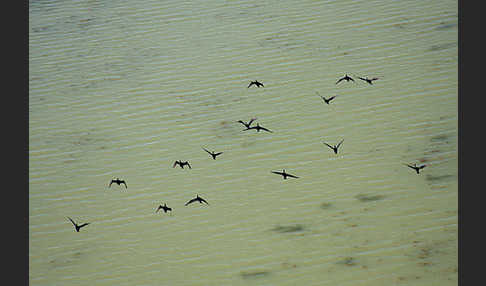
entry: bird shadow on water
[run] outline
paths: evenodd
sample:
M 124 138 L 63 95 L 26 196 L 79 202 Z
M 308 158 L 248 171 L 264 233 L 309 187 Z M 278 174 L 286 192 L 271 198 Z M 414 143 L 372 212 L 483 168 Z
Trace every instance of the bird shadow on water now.
M 283 225 L 278 225 L 271 229 L 273 231 L 279 233 L 292 233 L 304 231 L 306 228 L 301 224 L 297 224 L 293 225 L 287 225 L 281 226 Z
M 357 199 L 361 202 L 369 202 L 381 200 L 385 198 L 385 196 L 383 195 L 375 195 L 363 194 L 359 194 L 354 197 Z

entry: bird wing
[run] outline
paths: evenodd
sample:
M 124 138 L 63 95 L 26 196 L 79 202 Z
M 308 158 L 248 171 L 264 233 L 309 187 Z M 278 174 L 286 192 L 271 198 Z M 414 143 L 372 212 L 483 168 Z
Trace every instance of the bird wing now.
M 71 218 L 67 217 L 72 223 L 74 226 L 78 226 L 76 224 Z
M 163 207 L 160 205 L 159 206 L 156 211 L 156 213 Z
M 288 177 L 296 178 L 300 178 L 299 177 L 289 174 L 287 174 Z
M 115 180 L 111 180 L 110 184 L 109 185 L 110 188 L 111 186 L 114 181 Z
M 125 181 L 120 182 L 123 183 L 127 189 L 127 185 Z
M 413 169 L 415 169 L 415 166 L 408 164 L 404 164 L 404 165 L 409 167 Z
M 207 152 L 207 153 L 212 154 L 211 152 L 204 148 L 201 148 Z
M 343 140 L 342 139 L 340 143 L 339 141 L 339 143 L 336 147 L 336 148 L 340 148 L 338 147 L 343 143 L 344 139 Z
M 194 202 L 195 200 L 196 202 L 196 198 L 190 200 L 184 205 L 186 206 Z
M 256 83 L 254 82 L 250 82 L 250 85 L 249 83 L 248 88 L 252 86 L 252 85 Z
M 274 171 L 270 171 L 275 174 L 281 175 L 285 174 L 282 172 Z
M 244 125 L 249 127 L 254 120 L 256 120 L 256 118 L 252 118 L 247 124 L 248 125 Z
M 259 82 L 258 81 L 257 86 L 261 86 L 264 87 L 264 84 Z
M 200 197 L 199 196 L 199 200 L 202 202 L 204 202 L 209 205 L 209 203 L 204 199 Z
M 173 168 L 175 168 L 177 164 L 179 164 L 178 160 L 177 162 L 176 160 L 173 165 Z
M 265 131 L 273 133 L 272 131 L 266 128 L 262 127 L 260 127 L 260 129 L 265 130 Z
M 187 164 L 189 168 L 192 169 L 190 164 L 187 162 L 186 161 L 186 166 Z
M 360 79 L 364 81 L 368 81 L 367 80 L 366 78 L 358 77 Z
M 345 77 L 341 78 L 335 83 L 337 84 L 343 80 L 345 79 L 343 78 Z
M 224 152 L 219 152 L 213 155 L 217 156 L 223 153 Z
M 418 168 L 421 169 L 422 169 L 426 167 L 426 165 L 423 165 Z
M 326 145 L 330 148 L 333 149 L 334 149 L 333 146 L 332 146 L 325 142 L 322 143 Z
M 85 226 L 91 224 L 89 223 L 83 223 L 85 224 L 79 225 L 79 228 L 81 228 Z

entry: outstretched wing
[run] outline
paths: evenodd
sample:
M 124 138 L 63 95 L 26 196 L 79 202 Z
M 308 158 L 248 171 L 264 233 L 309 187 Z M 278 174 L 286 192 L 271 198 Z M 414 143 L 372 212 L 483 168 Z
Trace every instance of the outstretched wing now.
M 287 174 L 288 177 L 296 178 L 300 178 L 299 177 L 289 174 Z
M 219 152 L 217 153 L 213 154 L 216 156 L 217 156 L 223 153 L 224 152 Z
M 116 181 L 112 180 L 111 181 L 109 185 L 110 188 L 112 184 L 112 183 Z
M 174 169 L 179 162 L 177 161 L 175 161 L 173 165 L 173 167 Z
M 265 130 L 265 131 L 273 133 L 272 131 L 266 128 L 262 127 L 260 127 L 260 129 Z
M 74 226 L 77 226 L 75 222 L 69 217 L 67 217 L 72 223 Z
M 254 82 L 250 82 L 250 85 L 249 83 L 248 88 L 252 86 L 252 85 L 256 83 Z
M 270 171 L 275 174 L 281 175 L 285 174 L 282 172 L 274 171 Z
M 334 149 L 334 147 L 325 142 L 322 143 L 326 145 L 330 148 L 333 149 Z
M 186 206 L 198 200 L 195 198 L 190 200 L 184 205 Z
M 192 169 L 190 164 L 188 162 L 184 163 L 191 169 Z
M 421 169 L 422 169 L 426 167 L 428 165 L 423 165 L 418 168 Z
M 412 165 L 408 164 L 403 164 L 406 166 L 411 167 L 409 168 L 415 169 L 416 167 Z
M 247 124 L 244 125 L 248 127 L 249 127 L 254 120 L 256 120 L 256 118 L 252 118 Z
M 79 225 L 79 228 L 81 228 L 85 226 L 91 224 L 89 223 L 83 223 L 85 224 Z
M 199 198 L 200 201 L 205 203 L 209 205 L 209 203 L 204 199 L 200 197 Z
M 201 148 L 206 151 L 208 154 L 212 155 L 212 153 L 203 147 Z
M 335 83 L 337 84 L 346 78 L 343 78 L 345 77 L 341 78 Z
M 127 187 L 127 185 L 125 181 L 121 181 L 121 183 L 125 185 L 126 189 Z
M 156 211 L 156 213 L 163 207 L 160 205 L 159 206 Z
M 336 148 L 340 148 L 338 147 L 343 143 L 344 139 L 343 140 L 342 139 L 340 143 L 339 141 L 339 143 L 336 147 Z

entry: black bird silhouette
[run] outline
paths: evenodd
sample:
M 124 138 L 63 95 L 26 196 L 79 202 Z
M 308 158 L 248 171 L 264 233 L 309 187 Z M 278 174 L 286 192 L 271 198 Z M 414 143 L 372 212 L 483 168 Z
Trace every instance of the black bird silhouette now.
M 419 171 L 427 166 L 425 165 L 417 166 L 416 163 L 414 165 L 404 164 L 405 165 L 415 170 L 418 175 L 419 173 Z
M 109 185 L 110 188 L 113 182 L 114 183 L 115 183 L 119 185 L 124 184 L 127 189 L 127 187 L 126 182 L 123 180 L 121 180 L 118 178 L 115 180 L 112 179 Z
M 256 121 L 256 118 L 252 118 L 248 123 L 243 122 L 245 121 L 240 120 L 236 121 L 242 124 L 246 127 L 249 128 L 251 124 L 255 119 Z
M 265 131 L 273 133 L 272 131 L 266 128 L 260 126 L 258 122 L 257 125 L 252 127 L 247 127 L 247 129 L 242 130 L 244 131 L 252 129 L 256 129 L 258 133 L 261 130 L 265 130 Z
M 298 178 L 299 178 L 299 177 L 289 174 L 285 172 L 285 170 L 284 168 L 282 172 L 274 171 L 270 171 L 273 173 L 280 175 L 282 175 L 284 179 L 287 179 L 287 177 Z
M 258 87 L 264 87 L 263 83 L 262 83 L 257 80 L 253 81 L 252 80 L 248 86 L 248 88 L 252 86 L 252 85 L 256 85 Z
M 165 206 L 159 205 L 159 206 L 156 211 L 156 213 L 161 209 L 163 209 L 164 212 L 167 213 L 167 211 L 172 211 L 172 208 L 166 206 L 165 202 L 164 205 Z
M 346 74 L 345 76 L 339 79 L 336 83 L 337 84 L 343 80 L 345 80 L 349 82 L 349 81 L 353 81 L 354 83 L 354 79 L 353 79 Z
M 377 77 L 370 79 L 367 77 L 366 78 L 358 77 L 360 79 L 367 82 L 371 85 L 372 85 L 372 81 L 378 80 L 380 78 L 375 78 Z
M 333 149 L 334 153 L 336 154 L 338 153 L 338 149 L 341 144 L 343 143 L 344 139 L 336 145 L 332 146 L 326 143 L 327 142 L 322 142 L 326 145 L 332 149 Z
M 74 222 L 70 217 L 67 217 L 72 223 L 74 226 L 76 230 L 76 232 L 79 232 L 80 229 L 85 226 L 91 223 L 86 223 L 79 225 Z
M 203 202 L 209 205 L 209 203 L 205 200 L 197 195 L 196 198 L 194 198 L 188 201 L 185 205 L 186 206 L 192 203 L 197 201 L 202 204 Z
M 177 167 L 175 166 L 178 165 L 183 169 L 186 164 L 190 169 L 192 169 L 189 163 L 188 162 L 188 161 L 183 162 L 179 160 L 177 161 L 175 161 L 173 165 L 173 168 Z
M 324 101 L 325 103 L 329 104 L 331 100 L 332 100 L 338 95 L 334 96 L 333 96 L 327 99 L 323 96 L 322 96 L 317 92 L 316 92 Z
M 203 148 L 203 150 L 204 150 L 212 156 L 215 161 L 216 159 L 216 157 L 221 154 L 224 152 L 220 152 L 216 153 L 214 151 L 212 152 L 208 151 L 207 149 Z

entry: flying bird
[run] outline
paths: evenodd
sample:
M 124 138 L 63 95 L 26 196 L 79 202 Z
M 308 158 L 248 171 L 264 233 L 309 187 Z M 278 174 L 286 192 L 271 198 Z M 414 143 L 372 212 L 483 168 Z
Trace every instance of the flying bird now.
M 419 173 L 419 171 L 427 166 L 425 165 L 417 166 L 416 163 L 414 165 L 404 164 L 405 165 L 415 170 L 418 175 Z
M 252 80 L 248 86 L 248 88 L 252 86 L 252 85 L 256 85 L 258 87 L 264 87 L 263 83 L 262 83 L 257 80 L 253 81 Z
M 240 120 L 236 121 L 242 124 L 246 127 L 249 128 L 251 124 L 255 119 L 256 121 L 256 118 L 252 118 L 248 123 L 243 122 L 245 121 Z
M 332 146 L 326 143 L 327 142 L 322 142 L 330 148 L 333 149 L 334 153 L 336 154 L 338 153 L 338 149 L 342 143 L 343 143 L 344 139 L 336 145 Z
M 329 104 L 331 100 L 332 100 L 338 95 L 334 96 L 333 96 L 327 99 L 323 96 L 322 96 L 317 92 L 316 92 L 323 100 L 325 103 Z
M 208 151 L 207 149 L 203 148 L 203 150 L 204 150 L 212 156 L 215 161 L 216 159 L 216 157 L 221 154 L 224 152 L 220 152 L 216 153 L 214 151 L 212 152 Z
M 166 206 L 165 202 L 164 205 L 165 206 L 159 205 L 159 206 L 156 211 L 156 213 L 161 209 L 163 209 L 164 212 L 167 213 L 167 211 L 172 211 L 172 208 Z
M 265 131 L 273 133 L 272 131 L 266 128 L 260 126 L 258 122 L 257 125 L 252 127 L 247 127 L 247 129 L 242 130 L 244 131 L 252 129 L 256 129 L 258 133 L 261 130 L 265 130 Z
M 374 84 L 371 82 L 379 79 L 380 78 L 375 78 L 377 77 L 370 79 L 367 77 L 366 78 L 358 77 L 360 79 L 367 82 L 371 85 Z
M 74 226 L 76 230 L 76 232 L 79 232 L 80 229 L 85 226 L 91 223 L 86 223 L 79 225 L 74 222 L 71 218 L 67 217 L 72 223 Z
M 354 79 L 353 79 L 346 74 L 345 76 L 339 79 L 336 83 L 337 84 L 343 80 L 345 80 L 349 82 L 349 81 L 353 81 L 354 83 Z
M 188 201 L 185 205 L 186 206 L 192 203 L 197 201 L 198 202 L 202 204 L 203 202 L 209 205 L 209 203 L 205 200 L 197 195 L 196 198 L 194 198 Z
M 270 171 L 275 174 L 282 175 L 284 179 L 287 179 L 287 177 L 295 178 L 299 178 L 299 177 L 289 174 L 285 172 L 285 170 L 284 168 L 282 172 L 274 171 Z
M 123 180 L 121 180 L 118 178 L 115 180 L 112 179 L 109 185 L 110 188 L 113 182 L 114 183 L 115 183 L 119 185 L 124 184 L 127 189 L 127 187 L 126 182 Z
M 188 162 L 188 161 L 183 162 L 179 160 L 177 161 L 175 161 L 173 165 L 173 169 L 174 168 L 177 166 L 175 165 L 179 165 L 183 170 L 185 165 L 186 165 L 191 169 L 192 169 L 189 163 Z

